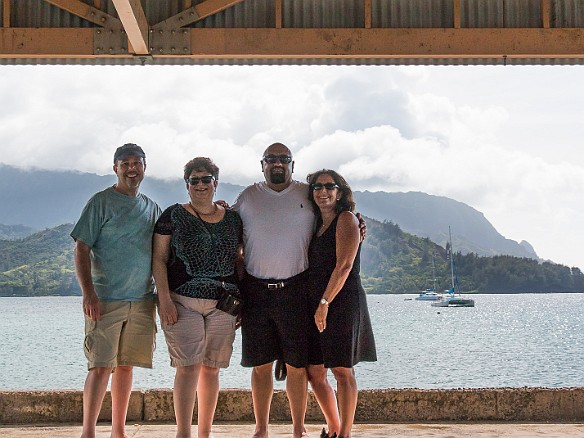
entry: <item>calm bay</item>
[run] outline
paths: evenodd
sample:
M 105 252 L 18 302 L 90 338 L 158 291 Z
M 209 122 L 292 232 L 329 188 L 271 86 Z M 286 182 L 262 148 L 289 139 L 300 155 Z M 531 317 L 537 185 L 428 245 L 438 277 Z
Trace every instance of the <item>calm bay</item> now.
M 360 389 L 392 388 L 422 388 L 427 389 L 497 387 L 565 387 L 584 386 L 584 341 L 581 334 L 584 327 L 584 294 L 537 294 L 493 295 L 475 294 L 476 308 L 434 308 L 427 302 L 413 301 L 414 295 L 368 295 L 368 301 L 377 343 L 378 362 L 360 364 L 355 368 Z M 87 371 L 83 350 L 83 317 L 81 309 L 81 297 L 48 297 L 28 298 L 0 297 L 0 331 L 2 338 L 0 345 L 0 390 L 82 389 Z M 159 330 L 153 370 L 135 369 L 135 389 L 172 388 L 174 371 L 170 366 L 163 334 Z M 238 330 L 231 366 L 221 372 L 221 387 L 226 388 L 250 388 L 250 370 L 239 366 L 241 339 Z M 276 382 L 275 388 L 284 389 L 284 383 Z

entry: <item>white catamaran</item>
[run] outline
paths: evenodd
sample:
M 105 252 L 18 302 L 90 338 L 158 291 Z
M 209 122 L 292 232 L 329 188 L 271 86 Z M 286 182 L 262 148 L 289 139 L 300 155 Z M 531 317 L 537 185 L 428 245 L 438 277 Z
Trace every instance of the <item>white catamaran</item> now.
M 435 301 L 430 304 L 434 307 L 474 307 L 475 303 L 473 299 L 463 297 L 460 293 L 456 291 L 456 286 L 458 286 L 458 281 L 454 272 L 454 262 L 453 258 L 454 254 L 452 246 L 451 230 L 449 225 L 450 262 L 451 272 L 451 288 L 448 290 Z

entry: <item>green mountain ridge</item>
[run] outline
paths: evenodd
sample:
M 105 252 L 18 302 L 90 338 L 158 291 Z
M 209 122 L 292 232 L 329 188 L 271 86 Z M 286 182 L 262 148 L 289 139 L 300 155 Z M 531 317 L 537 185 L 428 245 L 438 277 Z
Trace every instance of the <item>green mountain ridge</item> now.
M 368 293 L 415 293 L 433 286 L 432 258 L 434 259 L 437 290 L 450 288 L 450 272 L 446 249 L 427 238 L 419 237 L 403 231 L 400 226 L 388 221 L 381 222 L 367 217 L 367 237 L 362 246 L 361 257 L 361 271 L 364 286 Z M 80 295 L 80 290 L 75 277 L 73 255 L 74 243 L 69 235 L 73 227 L 71 223 L 48 228 L 24 238 L 15 240 L 0 240 L 0 296 Z M 539 263 L 533 259 L 510 256 L 483 257 L 472 254 L 464 255 L 460 253 L 453 254 L 463 292 L 499 293 L 546 292 L 584 292 L 584 276 L 578 268 L 572 268 L 547 262 Z
M 77 295 L 81 293 L 75 277 L 73 255 L 73 242 L 69 234 L 73 228 L 73 224 L 65 224 L 57 227 L 41 231 L 22 239 L 14 240 L 0 240 L 0 296 Z
M 436 278 L 436 290 L 440 292 L 451 287 L 451 271 L 446 249 L 427 238 L 420 237 L 403 231 L 400 226 L 389 221 L 381 222 L 367 218 L 368 235 L 362 245 L 361 260 L 361 270 L 364 287 L 370 293 L 417 293 L 433 286 Z M 572 268 L 550 262 L 541 263 L 531 258 L 505 255 L 489 256 L 482 256 L 472 253 L 464 254 L 457 252 L 455 247 L 454 260 L 459 288 L 462 293 L 539 293 L 562 292 L 584 292 L 584 276 L 579 268 Z M 435 269 L 431 266 L 434 261 Z
M 454 247 L 463 254 L 474 253 L 483 256 L 506 255 L 539 259 L 533 248 L 526 242 L 519 243 L 504 237 L 496 230 L 483 214 L 470 206 L 446 197 L 417 192 L 354 192 L 358 210 L 365 216 L 382 221 L 390 221 L 400 226 L 402 230 L 431 240 L 443 246 L 446 242 L 448 226 L 452 226 Z M 0 164 L 0 206 L 0 224 L 21 224 L 36 230 L 76 221 L 83 207 L 91 195 L 115 183 L 115 175 L 101 176 L 87 173 L 30 169 L 25 170 Z M 153 199 L 163 208 L 186 199 L 185 185 L 180 179 L 162 180 L 147 176 L 141 187 L 141 191 Z M 217 198 L 232 203 L 243 187 L 222 180 L 218 187 Z
M 33 228 L 22 225 L 6 225 L 0 224 L 0 240 L 13 240 L 23 238 L 32 234 L 37 231 Z

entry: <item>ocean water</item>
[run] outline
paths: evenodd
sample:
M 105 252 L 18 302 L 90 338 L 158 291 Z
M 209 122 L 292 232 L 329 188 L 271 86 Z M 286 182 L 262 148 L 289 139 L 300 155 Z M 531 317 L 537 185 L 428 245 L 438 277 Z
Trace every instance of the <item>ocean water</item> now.
M 378 361 L 374 363 L 361 363 L 355 367 L 360 389 L 393 388 L 424 388 L 428 389 L 496 387 L 565 387 L 584 386 L 584 337 L 584 294 L 521 294 L 517 295 L 474 295 L 476 308 L 434 308 L 427 302 L 413 301 L 414 295 L 369 295 L 368 302 L 376 338 Z M 80 297 L 43 297 L 39 298 L 0 298 L 0 390 L 82 389 L 87 371 L 83 348 L 83 319 Z M 153 370 L 135 368 L 134 383 L 135 389 L 172 388 L 174 371 L 170 366 L 162 330 L 158 333 Z M 221 372 L 221 388 L 250 388 L 250 370 L 239 365 L 241 354 L 241 338 L 238 330 L 231 366 Z M 276 382 L 276 389 L 284 389 L 283 382 Z

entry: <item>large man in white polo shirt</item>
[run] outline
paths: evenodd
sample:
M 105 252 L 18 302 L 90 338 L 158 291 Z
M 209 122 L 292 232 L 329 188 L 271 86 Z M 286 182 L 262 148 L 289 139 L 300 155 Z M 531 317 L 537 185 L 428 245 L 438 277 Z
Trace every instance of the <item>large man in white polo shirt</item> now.
M 304 420 L 307 397 L 307 347 L 306 330 L 310 322 L 306 308 L 306 271 L 308 267 L 307 253 L 315 224 L 315 216 L 308 198 L 308 184 L 292 180 L 293 164 L 291 150 L 281 143 L 274 143 L 267 148 L 261 161 L 265 181 L 256 183 L 248 187 L 240 194 L 233 207 L 241 216 L 244 229 L 245 266 L 247 274 L 244 284 L 245 303 L 242 320 L 242 365 L 252 367 L 252 393 L 256 423 L 255 438 L 268 437 L 269 414 L 273 391 L 272 367 L 275 359 L 284 359 L 287 369 L 286 391 L 289 400 L 295 438 L 304 435 Z

